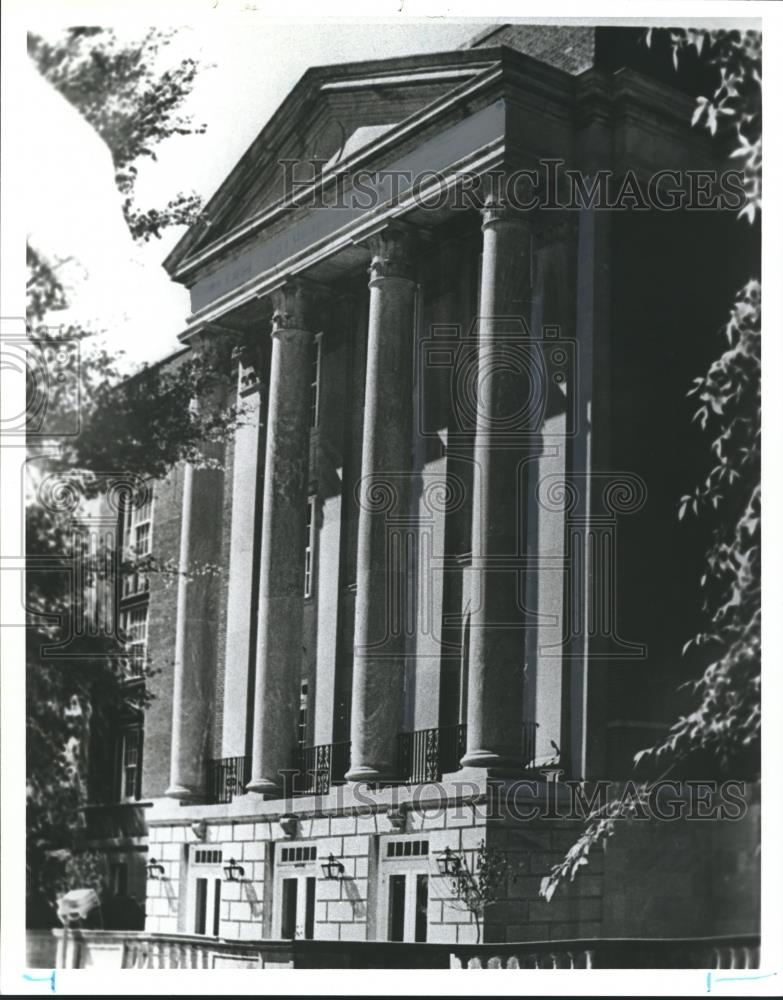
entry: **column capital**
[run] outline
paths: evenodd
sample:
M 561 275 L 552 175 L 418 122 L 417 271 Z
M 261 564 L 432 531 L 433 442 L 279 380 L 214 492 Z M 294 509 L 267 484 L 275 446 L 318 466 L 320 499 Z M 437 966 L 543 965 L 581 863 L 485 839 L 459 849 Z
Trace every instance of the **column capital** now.
M 369 269 L 371 287 L 374 281 L 385 278 L 398 278 L 413 281 L 415 273 L 414 253 L 416 240 L 415 230 L 407 223 L 396 221 L 388 224 L 368 237 L 367 241 L 371 254 L 371 261 Z
M 328 289 L 324 286 L 308 279 L 300 278 L 289 278 L 270 292 L 273 310 L 272 321 L 272 337 L 287 330 L 313 332 L 315 324 L 315 310 L 328 294 Z
M 531 230 L 531 224 L 529 214 L 515 208 L 505 199 L 495 193 L 489 195 L 485 200 L 481 211 L 482 219 L 482 232 L 494 227 L 512 225 L 521 229 Z

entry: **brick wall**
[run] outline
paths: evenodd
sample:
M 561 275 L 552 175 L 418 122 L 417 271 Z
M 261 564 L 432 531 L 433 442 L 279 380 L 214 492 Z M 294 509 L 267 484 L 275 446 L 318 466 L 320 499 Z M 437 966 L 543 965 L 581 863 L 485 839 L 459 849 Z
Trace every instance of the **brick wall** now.
M 592 66 L 595 58 L 595 43 L 596 31 L 595 27 L 567 25 L 540 25 L 504 24 L 483 34 L 473 43 L 473 47 L 490 47 L 505 45 L 548 64 L 573 74 L 578 74 Z

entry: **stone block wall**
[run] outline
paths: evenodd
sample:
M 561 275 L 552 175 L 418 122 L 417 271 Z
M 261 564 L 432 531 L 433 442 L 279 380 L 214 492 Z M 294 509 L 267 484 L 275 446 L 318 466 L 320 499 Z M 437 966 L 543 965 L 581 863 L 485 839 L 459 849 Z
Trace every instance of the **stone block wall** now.
M 220 937 L 243 941 L 279 938 L 280 904 L 274 890 L 287 875 L 315 878 L 314 938 L 328 942 L 387 940 L 386 891 L 390 874 L 428 875 L 427 942 L 438 944 L 475 944 L 474 918 L 454 890 L 453 881 L 439 875 L 438 856 L 448 848 L 474 873 L 482 842 L 505 858 L 509 876 L 484 914 L 482 941 L 487 942 L 751 934 L 758 930 L 758 867 L 759 805 L 751 789 L 746 815 L 739 820 L 654 822 L 630 820 L 619 824 L 605 851 L 596 846 L 574 881 L 562 884 L 549 903 L 539 895 L 541 881 L 580 835 L 584 825 L 576 819 L 542 815 L 530 820 L 503 815 L 483 793 L 438 799 L 427 785 L 385 790 L 359 798 L 348 788 L 335 791 L 320 802 L 308 797 L 285 803 L 289 814 L 298 816 L 293 834 L 283 829 L 280 803 L 237 799 L 230 807 L 190 806 L 178 820 L 173 817 L 174 804 L 166 804 L 167 816 L 151 817 L 148 853 L 165 866 L 165 879 L 148 881 L 147 931 L 193 933 L 186 904 L 187 865 L 197 847 L 222 850 L 221 863 L 206 877 L 222 879 L 222 865 L 232 858 L 245 869 L 241 881 L 221 883 Z M 340 879 L 326 879 L 321 866 L 331 855 L 344 866 Z M 284 848 L 314 846 L 313 857 L 282 861 Z M 389 850 L 388 844 L 427 841 L 426 848 Z M 206 835 L 199 840 L 191 824 L 206 819 Z M 545 801 L 540 790 L 528 803 Z

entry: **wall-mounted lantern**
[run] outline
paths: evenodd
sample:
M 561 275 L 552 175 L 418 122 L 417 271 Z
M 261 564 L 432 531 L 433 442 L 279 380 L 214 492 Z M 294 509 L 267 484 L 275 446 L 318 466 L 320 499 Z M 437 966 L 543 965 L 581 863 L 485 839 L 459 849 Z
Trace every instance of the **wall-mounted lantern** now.
M 338 880 L 344 874 L 345 870 L 344 865 L 331 854 L 327 861 L 322 862 L 322 869 L 325 878 L 329 880 Z
M 232 858 L 223 866 L 224 874 L 224 880 L 230 882 L 237 882 L 244 876 L 245 872 L 243 867 L 236 862 L 234 858 Z
M 459 878 L 463 873 L 462 862 L 459 856 L 447 846 L 444 851 L 437 855 L 438 870 L 440 875 L 446 877 Z
M 151 880 L 160 880 L 164 878 L 165 874 L 165 867 L 157 861 L 155 857 L 151 857 L 146 867 L 147 878 Z

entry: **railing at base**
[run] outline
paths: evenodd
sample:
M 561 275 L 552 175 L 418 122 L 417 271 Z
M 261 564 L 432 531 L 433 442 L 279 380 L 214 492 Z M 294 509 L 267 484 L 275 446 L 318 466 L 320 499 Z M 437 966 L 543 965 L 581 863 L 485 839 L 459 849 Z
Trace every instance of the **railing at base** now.
M 451 726 L 421 730 L 398 734 L 398 773 L 404 782 L 410 784 L 439 781 L 445 773 L 459 770 L 461 757 L 465 754 L 467 728 L 464 723 Z
M 398 737 L 398 772 L 402 781 L 407 784 L 441 781 L 442 775 L 460 770 L 460 762 L 466 751 L 467 726 L 463 723 L 454 725 L 402 733 Z M 522 738 L 519 762 L 520 769 L 531 767 L 535 754 L 535 723 L 522 723 Z
M 759 938 L 754 935 L 738 935 L 733 937 L 678 939 L 608 939 L 469 945 L 452 946 L 452 968 L 483 969 L 629 969 L 637 968 L 750 969 L 759 968 Z
M 214 804 L 226 804 L 231 802 L 234 796 L 244 794 L 246 784 L 251 780 L 252 758 L 247 756 L 207 760 L 207 802 Z
M 348 772 L 350 765 L 350 741 L 299 748 L 296 755 L 297 773 L 294 778 L 294 795 L 327 794 L 332 786 L 344 783 L 344 775 Z
M 247 968 L 277 968 L 542 969 L 658 969 L 751 970 L 759 967 L 759 935 L 675 939 L 588 939 L 561 941 L 463 945 L 378 942 L 374 941 L 342 942 L 322 940 L 270 940 L 236 941 L 205 936 L 125 931 L 59 929 L 51 932 L 57 941 L 57 968 L 88 968 L 99 958 L 102 968 L 130 969 Z

